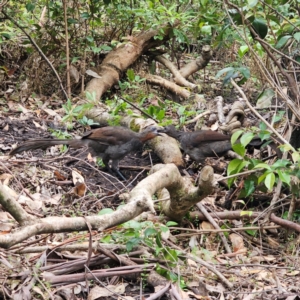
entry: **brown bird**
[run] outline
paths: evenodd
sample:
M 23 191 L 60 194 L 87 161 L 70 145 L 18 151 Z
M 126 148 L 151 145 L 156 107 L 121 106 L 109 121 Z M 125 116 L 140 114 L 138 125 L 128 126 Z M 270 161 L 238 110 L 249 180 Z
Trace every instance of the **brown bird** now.
M 55 145 L 68 145 L 73 148 L 88 147 L 93 155 L 101 157 L 108 170 L 116 172 L 124 181 L 125 179 L 119 170 L 118 165 L 119 160 L 123 158 L 129 153 L 138 149 L 147 141 L 161 134 L 157 130 L 157 128 L 152 126 L 139 133 L 137 133 L 125 127 L 109 126 L 95 129 L 84 134 L 81 139 L 36 139 L 27 141 L 10 152 L 10 157 L 20 152 L 42 148 L 46 148 Z M 111 167 L 108 165 L 111 160 Z
M 189 155 L 194 161 L 203 163 L 206 157 L 219 157 L 224 155 L 227 151 L 232 149 L 231 140 L 231 136 L 225 135 L 224 134 L 209 130 L 200 130 L 192 132 L 185 132 L 176 130 L 175 126 L 170 125 L 158 130 L 158 131 L 166 134 L 178 140 L 184 153 Z M 252 141 L 248 145 L 255 148 L 260 148 L 264 142 L 258 137 L 254 137 Z
M 208 157 L 213 157 L 220 156 L 224 155 L 227 151 L 232 149 L 230 141 L 231 137 L 214 131 L 208 130 L 202 130 L 191 132 L 187 132 L 177 131 L 173 125 L 171 125 L 164 128 L 158 131 L 164 133 L 178 140 L 184 153 L 189 155 L 192 159 L 198 162 L 202 162 Z

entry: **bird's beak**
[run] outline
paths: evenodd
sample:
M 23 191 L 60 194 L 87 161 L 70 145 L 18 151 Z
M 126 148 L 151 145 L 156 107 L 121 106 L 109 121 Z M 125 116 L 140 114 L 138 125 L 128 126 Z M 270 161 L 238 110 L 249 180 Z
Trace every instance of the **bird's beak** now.
M 160 136 L 163 136 L 159 133 L 165 133 L 165 131 L 166 131 L 164 127 L 160 127 L 162 128 L 157 128 L 157 132 L 158 132 Z

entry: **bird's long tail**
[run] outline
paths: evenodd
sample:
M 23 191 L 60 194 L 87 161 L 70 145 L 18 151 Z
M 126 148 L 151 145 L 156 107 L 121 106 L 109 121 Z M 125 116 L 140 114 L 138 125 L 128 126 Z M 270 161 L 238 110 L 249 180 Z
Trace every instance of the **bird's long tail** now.
M 64 139 L 55 139 L 51 140 L 45 139 L 37 139 L 35 140 L 29 140 L 12 150 L 9 155 L 12 156 L 16 154 L 20 153 L 24 151 L 39 149 L 44 149 L 54 145 L 69 145 L 73 147 L 80 146 L 83 144 L 79 145 L 77 142 L 81 140 L 76 140 L 68 139 L 70 140 Z

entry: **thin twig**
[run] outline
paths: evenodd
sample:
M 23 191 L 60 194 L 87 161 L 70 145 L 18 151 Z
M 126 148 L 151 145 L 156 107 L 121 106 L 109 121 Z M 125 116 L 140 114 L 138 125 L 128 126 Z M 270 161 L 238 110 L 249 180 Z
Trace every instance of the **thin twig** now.
M 120 99 L 124 101 L 138 110 L 143 114 L 157 123 L 158 123 L 158 121 L 146 112 L 141 109 L 137 106 L 131 102 L 125 99 L 126 98 L 119 97 Z
M 295 148 L 281 135 L 275 130 L 273 126 L 266 121 L 253 107 L 248 100 L 246 96 L 242 90 L 235 82 L 232 78 L 231 81 L 232 84 L 239 92 L 249 108 L 265 125 L 279 138 L 282 142 L 288 145 L 293 152 L 296 152 Z
M 65 44 L 66 50 L 66 72 L 67 86 L 67 90 L 68 96 L 70 99 L 71 95 L 71 91 L 70 74 L 70 66 L 69 47 L 68 31 L 67 12 L 67 1 L 65 0 L 63 0 L 64 19 L 65 27 L 65 40 L 66 46 Z
M 59 83 L 63 93 L 66 99 L 68 100 L 68 96 L 64 88 L 61 80 L 58 74 L 55 69 L 51 63 L 39 47 L 36 43 L 24 29 L 12 18 L 8 15 L 2 10 L 2 12 L 6 18 L 7 18 L 24 33 L 28 38 L 32 44 L 36 49 L 41 56 L 47 63 L 50 67 L 54 73 Z

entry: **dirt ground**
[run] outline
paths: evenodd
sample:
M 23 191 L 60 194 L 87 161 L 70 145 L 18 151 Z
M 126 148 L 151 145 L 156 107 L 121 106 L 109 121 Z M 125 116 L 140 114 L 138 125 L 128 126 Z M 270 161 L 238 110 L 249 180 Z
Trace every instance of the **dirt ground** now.
M 130 189 L 147 176 L 147 172 L 153 164 L 159 163 L 159 158 L 145 144 L 144 148 L 135 153 L 130 154 L 120 161 L 120 170 L 127 180 L 122 182 L 115 174 L 108 173 L 105 167 L 99 167 L 89 154 L 88 149 L 74 149 L 70 148 L 63 152 L 62 146 L 55 146 L 44 150 L 41 149 L 25 152 L 18 154 L 10 160 L 12 174 L 17 175 L 21 180 L 22 185 L 33 193 L 37 183 L 33 182 L 33 176 L 38 183 L 39 176 L 43 177 L 43 170 L 49 174 L 47 188 L 51 189 L 55 188 L 71 197 L 67 203 L 69 209 L 69 201 L 77 203 L 81 201 L 78 197 L 71 192 L 74 187 L 72 180 L 72 169 L 76 169 L 83 176 L 89 192 L 89 196 L 85 196 L 84 204 L 96 202 L 99 204 L 92 206 L 95 213 L 102 208 L 115 206 L 119 204 L 115 201 L 119 193 L 125 191 L 129 184 Z M 0 149 L 6 156 L 14 146 L 31 139 L 44 138 L 53 138 L 48 129 L 64 129 L 58 126 L 54 126 L 52 121 L 41 119 L 43 118 L 29 118 L 21 121 L 17 116 L 0 117 L 0 128 L 1 132 L 0 141 Z M 79 137 L 85 130 L 81 127 L 67 132 L 73 135 Z M 35 166 L 35 174 L 26 174 L 29 165 L 31 170 Z

